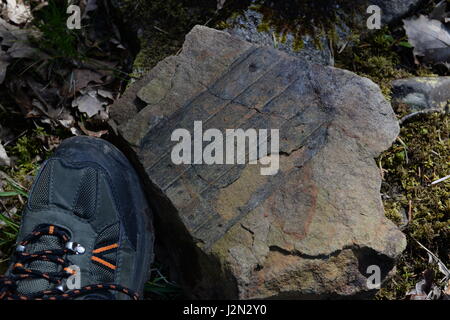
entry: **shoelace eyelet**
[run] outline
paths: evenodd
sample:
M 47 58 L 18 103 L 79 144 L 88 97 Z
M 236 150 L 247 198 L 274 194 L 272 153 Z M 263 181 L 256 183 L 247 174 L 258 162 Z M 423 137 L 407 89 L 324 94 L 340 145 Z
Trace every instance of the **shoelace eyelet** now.
M 63 285 L 62 284 L 57 286 L 56 285 L 56 289 L 61 292 L 64 293 L 65 291 L 65 289 Z
M 85 248 L 78 243 L 74 242 L 67 242 L 65 247 L 70 250 L 74 252 L 74 253 L 78 255 L 79 254 L 84 254 L 86 250 Z

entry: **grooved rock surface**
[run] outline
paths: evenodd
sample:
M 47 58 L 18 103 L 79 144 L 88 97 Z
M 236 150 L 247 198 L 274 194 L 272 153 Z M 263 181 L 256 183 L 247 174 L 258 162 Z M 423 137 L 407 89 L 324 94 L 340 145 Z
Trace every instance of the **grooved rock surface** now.
M 166 246 L 171 264 L 177 271 L 190 296 L 206 298 L 320 298 L 358 296 L 363 297 L 374 293 L 367 288 L 367 266 L 378 265 L 384 279 L 393 267 L 395 258 L 405 249 L 405 236 L 385 217 L 380 195 L 381 177 L 374 158 L 389 147 L 399 132 L 399 127 L 390 105 L 373 82 L 347 71 L 313 64 L 269 47 L 259 47 L 216 30 L 197 26 L 187 36 L 182 52 L 161 62 L 144 78 L 134 84 L 112 108 L 113 118 L 120 134 L 135 154 L 158 214 L 156 225 L 160 241 Z M 203 129 L 216 128 L 223 131 L 227 128 L 280 129 L 280 165 L 277 175 L 265 176 L 260 174 L 260 164 L 222 165 L 174 165 L 171 160 L 171 150 L 177 142 L 170 141 L 174 129 L 185 128 L 193 133 L 194 121 L 203 121 Z

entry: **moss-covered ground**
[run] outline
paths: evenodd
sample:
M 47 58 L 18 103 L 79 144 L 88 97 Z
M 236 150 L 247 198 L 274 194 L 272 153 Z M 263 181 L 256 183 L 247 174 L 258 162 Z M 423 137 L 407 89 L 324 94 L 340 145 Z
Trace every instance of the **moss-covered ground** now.
M 379 157 L 380 170 L 384 171 L 384 180 L 382 188 L 386 215 L 401 227 L 408 238 L 407 248 L 397 263 L 397 271 L 393 278 L 387 282 L 378 295 L 379 298 L 394 299 L 404 298 L 406 293 L 415 287 L 415 284 L 421 280 L 422 274 L 426 269 L 433 269 L 437 279 L 442 278 L 436 267 L 429 264 L 427 253 L 413 240 L 417 240 L 439 257 L 445 265 L 450 266 L 449 246 L 450 242 L 450 180 L 434 185 L 430 183 L 448 175 L 450 171 L 450 123 L 448 115 L 438 114 L 424 116 L 421 120 L 405 124 L 401 129 L 400 138 L 389 150 Z
M 450 174 L 450 131 L 448 114 L 432 114 L 419 117 L 403 124 L 399 137 L 390 149 L 385 152 L 376 160 L 383 176 L 382 195 L 387 217 L 396 223 L 407 236 L 407 248 L 398 261 L 394 276 L 384 283 L 382 290 L 377 295 L 377 299 L 404 299 L 406 295 L 422 278 L 422 273 L 428 269 L 432 269 L 437 280 L 443 277 L 435 266 L 429 264 L 427 254 L 414 240 L 420 242 L 439 257 L 445 265 L 450 266 L 450 180 L 433 185 L 431 183 Z M 337 56 L 336 65 L 354 72 L 370 79 L 379 85 L 387 100 L 391 100 L 392 81 L 397 79 L 418 76 L 437 76 L 439 71 L 422 65 L 413 64 L 412 50 L 408 44 L 403 32 L 398 28 L 385 28 L 362 39 L 357 39 L 355 44 Z M 404 105 L 393 103 L 395 114 L 400 119 L 408 113 L 408 108 Z
M 413 239 L 419 241 L 438 256 L 446 265 L 450 266 L 449 246 L 450 242 L 450 180 L 434 185 L 430 183 L 449 174 L 450 152 L 449 121 L 448 115 L 432 114 L 417 118 L 403 125 L 399 138 L 390 149 L 381 155 L 376 161 L 383 176 L 382 194 L 387 216 L 400 226 L 408 238 L 408 247 L 397 263 L 396 272 L 391 280 L 387 281 L 377 297 L 381 299 L 401 299 L 420 280 L 422 272 L 430 267 L 426 252 L 419 247 Z M 5 148 L 13 160 L 13 167 L 0 167 L 0 209 L 1 213 L 0 230 L 0 272 L 5 269 L 20 222 L 20 214 L 34 175 L 39 166 L 61 139 L 66 138 L 69 132 L 56 130 L 48 126 L 41 126 L 31 119 L 25 119 L 17 112 L 10 110 L 20 110 L 9 101 L 0 101 L 6 107 L 0 107 L 0 126 L 12 128 L 14 138 Z M 140 76 L 165 57 L 178 52 L 186 34 L 194 25 L 223 26 L 226 17 L 242 9 L 242 4 L 217 12 L 216 1 L 189 1 L 167 0 L 161 1 L 129 0 L 125 8 L 126 16 L 137 24 L 145 25 L 138 36 L 141 48 L 134 61 L 134 76 Z M 336 66 L 369 78 L 379 85 L 387 100 L 391 99 L 391 80 L 413 76 L 437 76 L 440 71 L 421 65 L 416 65 L 412 56 L 412 51 L 400 26 L 386 27 L 361 38 L 357 32 L 352 38 L 352 43 L 339 53 L 335 47 Z M 172 298 L 179 294 L 179 288 L 163 276 L 164 267 L 157 265 L 154 277 L 147 287 L 151 297 Z M 284 20 L 274 15 L 276 7 L 266 9 L 266 23 L 276 23 L 279 32 L 297 30 L 295 25 L 281 25 Z M 402 105 L 393 105 L 399 119 L 408 111 Z M 328 31 L 321 34 L 333 34 Z

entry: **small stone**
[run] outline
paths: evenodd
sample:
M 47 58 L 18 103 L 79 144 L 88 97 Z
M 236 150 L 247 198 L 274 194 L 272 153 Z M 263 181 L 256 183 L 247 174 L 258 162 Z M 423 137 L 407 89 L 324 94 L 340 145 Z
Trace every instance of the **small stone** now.
M 424 2 L 424 0 L 394 0 L 396 1 L 390 0 L 371 0 L 370 4 L 378 5 L 382 11 L 382 23 L 385 24 L 393 23 L 404 17 L 408 14 L 412 12 L 413 10 L 417 9 L 420 4 Z
M 393 82 L 393 103 L 395 104 L 402 103 L 407 105 L 410 112 L 415 112 L 429 110 L 448 112 L 450 105 L 450 77 L 414 77 L 412 78 L 397 80 Z

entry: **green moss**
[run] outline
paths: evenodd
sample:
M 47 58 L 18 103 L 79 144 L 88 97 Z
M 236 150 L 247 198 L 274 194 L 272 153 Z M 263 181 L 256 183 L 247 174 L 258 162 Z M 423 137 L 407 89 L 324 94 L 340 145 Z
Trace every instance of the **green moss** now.
M 387 217 L 395 223 L 400 226 L 402 224 L 403 220 L 403 216 L 401 212 L 401 206 L 399 202 L 388 202 L 390 203 L 385 203 L 385 213 Z
M 10 191 L 18 194 L 7 197 L 2 197 L 2 204 L 0 214 L 0 219 L 2 222 L 0 242 L 0 252 L 5 255 L 0 255 L 0 271 L 6 268 L 7 262 L 16 239 L 21 218 L 21 212 L 25 203 L 26 194 L 31 186 L 31 177 L 35 175 L 42 161 L 49 156 L 49 152 L 44 148 L 43 138 L 48 135 L 41 126 L 22 136 L 16 140 L 13 144 L 6 147 L 8 155 L 13 159 L 14 165 L 12 168 L 8 167 L 0 167 L 1 171 L 9 177 L 5 180 L 4 175 L 0 176 L 4 191 Z
M 46 136 L 47 134 L 42 127 L 38 127 L 29 135 L 24 135 L 18 139 L 14 146 L 7 148 L 10 155 L 15 158 L 15 166 L 12 172 L 13 173 L 13 177 L 18 178 L 19 181 L 23 181 L 24 176 L 32 174 L 38 167 L 41 159 L 48 157 L 49 153 L 43 147 L 42 138 Z
M 348 69 L 362 76 L 369 78 L 379 85 L 385 97 L 390 101 L 393 80 L 409 77 L 421 74 L 431 75 L 431 72 L 423 68 L 416 71 L 410 68 L 405 69 L 401 62 L 402 58 L 401 54 L 406 50 L 411 50 L 404 47 L 404 37 L 394 37 L 389 29 L 386 27 L 373 33 L 368 37 L 361 39 L 356 35 L 352 39 L 353 45 L 348 46 L 342 53 L 336 56 L 336 67 Z
M 432 182 L 447 175 L 450 171 L 450 123 L 447 115 L 439 114 L 426 116 L 418 121 L 407 124 L 401 129 L 400 137 L 406 146 L 399 142 L 395 143 L 392 148 L 382 155 L 379 160 L 385 172 L 382 193 L 390 197 L 384 201 L 386 214 L 391 220 L 400 225 L 402 220 L 400 210 L 410 213 L 410 220 L 404 231 L 408 238 L 408 246 L 397 265 L 397 272 L 392 280 L 388 281 L 385 288 L 380 291 L 378 298 L 401 299 L 420 280 L 421 274 L 424 270 L 430 267 L 426 253 L 416 243 L 413 239 L 416 239 L 437 255 L 446 265 L 450 265 L 449 245 L 450 241 L 450 180 L 431 186 Z
M 387 281 L 377 297 L 379 299 L 400 299 L 420 281 L 422 272 L 430 267 L 426 252 L 415 243 L 414 239 L 419 241 L 441 258 L 446 265 L 450 265 L 448 245 L 450 241 L 450 181 L 431 186 L 430 183 L 449 174 L 450 146 L 448 116 L 435 114 L 423 117 L 414 122 L 404 124 L 398 141 L 377 160 L 384 171 L 384 179 L 382 187 L 386 216 L 403 229 L 408 241 L 407 248 L 398 261 L 393 279 Z M 394 32 L 387 28 L 372 33 L 361 40 L 357 35 L 352 39 L 353 45 L 349 45 L 341 54 L 336 55 L 336 66 L 350 70 L 362 76 L 367 77 L 379 85 L 386 99 L 391 100 L 392 80 L 416 76 L 436 76 L 430 69 L 414 64 L 411 49 L 405 42 L 406 38 L 403 32 L 398 30 Z M 400 119 L 409 112 L 406 105 L 394 104 L 394 110 Z
M 149 71 L 159 62 L 168 56 L 176 54 L 180 49 L 182 45 L 182 41 L 175 40 L 166 38 L 167 35 L 162 35 L 157 33 L 149 32 L 153 34 L 152 40 L 148 40 L 149 34 L 140 38 L 140 45 L 141 49 L 137 55 L 133 63 L 133 74 L 131 74 L 132 77 L 137 78 Z
M 185 35 L 197 24 L 206 24 L 217 15 L 215 1 L 196 1 L 162 0 L 154 1 L 139 0 L 135 1 L 128 1 L 122 10 L 125 17 L 133 17 L 133 20 L 127 23 L 136 25 L 135 29 L 142 29 L 139 39 L 141 49 L 134 62 L 134 72 L 133 76 L 138 77 L 151 69 L 160 61 L 166 57 L 177 53 L 183 44 Z
M 370 79 L 379 85 L 386 99 L 390 101 L 391 99 L 392 81 L 399 79 L 417 76 L 436 76 L 431 69 L 424 66 L 419 66 L 411 65 L 409 61 L 405 62 L 405 57 L 412 57 L 411 48 L 407 45 L 406 38 L 403 34 L 393 34 L 387 26 L 382 29 L 374 32 L 367 37 L 361 39 L 360 35 L 354 34 L 351 40 L 352 45 L 347 46 L 343 52 L 335 57 L 336 63 L 336 67 L 351 70 L 359 75 Z
M 223 29 L 229 27 L 227 19 L 239 16 L 252 2 L 248 0 L 228 0 L 223 10 L 217 11 L 216 6 L 217 2 L 212 0 L 183 1 L 175 0 L 155 1 L 140 0 L 127 2 L 122 11 L 134 19 L 128 23 L 135 24 L 143 31 L 139 38 L 141 49 L 134 63 L 135 76 L 139 76 L 153 68 L 158 62 L 170 55 L 176 54 L 183 44 L 185 35 L 197 24 L 205 25 Z M 284 42 L 288 33 L 295 34 L 294 50 L 301 50 L 303 46 L 303 36 L 307 35 L 313 38 L 317 47 L 321 47 L 324 35 L 336 39 L 336 25 L 346 24 L 352 29 L 357 29 L 353 17 L 358 7 L 343 0 L 314 0 L 276 1 L 260 0 L 254 1 L 251 8 L 263 14 L 263 20 L 257 28 L 261 31 L 275 30 L 275 35 L 279 42 Z M 347 15 L 341 15 L 344 11 Z
M 3 225 L 1 228 L 2 235 L 0 239 L 0 252 L 4 254 L 4 256 L 0 255 L 0 274 L 4 274 L 7 268 L 7 262 L 12 249 L 16 239 L 18 231 L 19 233 L 20 221 L 21 218 L 19 214 L 11 214 L 8 216 L 4 214 L 0 214 L 0 221 Z
M 299 51 L 303 46 L 303 38 L 307 36 L 311 37 L 319 49 L 322 45 L 322 39 L 325 37 L 335 40 L 337 39 L 337 27 L 345 29 L 358 30 L 362 27 L 359 21 L 359 12 L 365 12 L 366 4 L 363 2 L 356 3 L 343 0 L 257 0 L 253 2 L 252 8 L 263 14 L 263 19 L 260 27 L 260 31 L 272 29 L 282 38 L 289 34 L 294 35 L 294 49 Z

